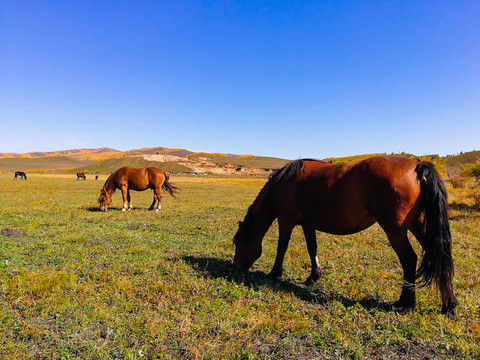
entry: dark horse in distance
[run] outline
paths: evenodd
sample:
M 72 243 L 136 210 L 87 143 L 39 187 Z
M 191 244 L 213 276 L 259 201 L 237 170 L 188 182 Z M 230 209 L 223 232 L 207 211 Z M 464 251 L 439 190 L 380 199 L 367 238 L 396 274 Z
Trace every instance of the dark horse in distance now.
M 157 168 L 152 167 L 140 169 L 135 169 L 127 167 L 122 167 L 111 174 L 104 184 L 99 198 L 100 208 L 103 212 L 107 210 L 112 201 L 111 197 L 116 189 L 121 189 L 123 197 L 123 206 L 122 210 L 133 209 L 130 194 L 130 190 L 141 191 L 148 189 L 154 189 L 154 198 L 149 210 L 154 210 L 158 211 L 161 207 L 161 203 L 162 195 L 159 188 L 165 189 L 171 195 L 175 197 L 175 194 L 178 189 L 169 182 L 169 178 L 166 172 Z M 154 207 L 157 202 L 157 208 Z
M 86 176 L 85 173 L 77 173 L 77 180 L 86 180 Z
M 451 237 L 447 209 L 447 194 L 442 179 L 431 163 L 417 161 L 396 156 L 379 156 L 360 161 L 336 165 L 319 161 L 305 159 L 292 162 L 273 174 L 250 207 L 234 238 L 235 247 L 234 266 L 236 270 L 247 271 L 262 254 L 262 240 L 273 221 L 278 217 L 279 237 L 276 259 L 269 276 L 274 278 L 282 276 L 283 262 L 293 228 L 297 225 L 302 226 L 312 267 L 306 283 L 312 286 L 319 278 L 321 273 L 317 255 L 316 230 L 332 234 L 343 235 L 352 234 L 365 229 L 378 222 L 385 232 L 401 263 L 404 281 L 400 298 L 393 305 L 394 310 L 405 311 L 415 307 L 415 280 L 420 279 L 420 286 L 426 286 L 434 282 L 440 290 L 443 313 L 453 316 L 458 303 L 453 293 L 452 280 L 454 270 L 451 252 Z M 423 247 L 423 256 L 420 266 L 416 270 L 417 256 L 406 236 L 409 229 Z
M 21 171 L 16 171 L 15 174 L 14 179 L 16 180 L 18 176 L 20 176 L 20 180 L 25 179 L 23 180 L 27 180 L 27 177 L 25 172 Z

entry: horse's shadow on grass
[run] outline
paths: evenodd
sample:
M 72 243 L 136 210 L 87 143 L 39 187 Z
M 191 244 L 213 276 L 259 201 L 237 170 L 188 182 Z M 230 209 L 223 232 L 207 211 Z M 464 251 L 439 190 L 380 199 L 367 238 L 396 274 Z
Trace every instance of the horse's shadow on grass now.
M 104 212 L 97 206 L 89 206 L 91 207 L 87 207 L 86 210 L 89 212 Z M 107 211 L 105 212 L 121 212 L 123 211 L 123 207 L 109 207 Z M 149 212 L 153 211 L 148 208 L 138 207 L 137 207 L 133 210 L 125 210 L 128 211 L 133 211 L 137 210 L 146 211 L 148 210 Z M 80 209 L 84 209 L 86 208 L 81 207 Z
M 350 307 L 359 304 L 367 310 L 392 311 L 391 305 L 375 298 L 369 297 L 359 300 L 353 300 L 338 294 L 332 294 L 326 293 L 319 289 L 293 283 L 291 281 L 279 279 L 270 279 L 264 272 L 258 271 L 253 271 L 246 273 L 233 271 L 231 261 L 209 257 L 205 257 L 183 256 L 182 260 L 203 276 L 207 275 L 213 278 L 222 278 L 255 289 L 264 286 L 272 287 L 273 291 L 291 293 L 303 301 L 324 305 L 334 301 L 338 301 L 346 307 Z

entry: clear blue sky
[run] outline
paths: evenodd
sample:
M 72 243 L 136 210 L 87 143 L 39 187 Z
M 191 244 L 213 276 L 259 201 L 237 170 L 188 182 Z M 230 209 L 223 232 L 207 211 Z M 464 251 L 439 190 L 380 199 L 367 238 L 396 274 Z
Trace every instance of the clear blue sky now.
M 357 154 L 403 152 L 446 155 L 480 148 L 480 1 L 474 1 L 206 1 L 184 0 L 156 1 L 40 1 L 0 0 L 0 152 L 21 152 L 84 148 L 111 147 L 121 150 L 160 146 L 200 151 L 263 155 L 287 158 L 344 156 Z

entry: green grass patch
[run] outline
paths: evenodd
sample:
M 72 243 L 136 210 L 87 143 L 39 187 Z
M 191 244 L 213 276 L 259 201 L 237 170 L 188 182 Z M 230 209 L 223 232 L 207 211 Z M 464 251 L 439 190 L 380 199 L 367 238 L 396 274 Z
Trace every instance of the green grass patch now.
M 460 305 L 457 318 L 452 320 L 441 315 L 439 295 L 434 288 L 419 289 L 417 309 L 402 316 L 387 310 L 389 304 L 398 298 L 401 287 L 401 267 L 381 228 L 374 226 L 359 234 L 343 237 L 318 233 L 319 256 L 324 275 L 313 288 L 302 285 L 309 273 L 309 260 L 301 229 L 295 229 L 285 261 L 285 272 L 280 282 L 266 279 L 275 257 L 278 230 L 276 223 L 265 237 L 263 255 L 248 274 L 233 273 L 230 269 L 234 250 L 232 240 L 240 220 L 266 180 L 257 178 L 171 177 L 171 182 L 181 188 L 177 200 L 164 193 L 161 212 L 148 212 L 153 196 L 152 191 L 132 192 L 133 211 L 122 212 L 121 192 L 114 193 L 111 209 L 105 213 L 98 211 L 97 200 L 103 181 L 76 181 L 73 176 L 32 175 L 25 181 L 15 181 L 9 176 L 0 174 L 0 228 L 17 231 L 0 235 L 0 354 L 2 358 L 180 359 L 278 359 L 285 358 L 332 359 L 336 358 L 375 359 L 445 358 L 472 359 L 479 357 L 480 327 L 479 319 L 480 287 L 480 211 L 472 205 L 460 205 L 465 195 L 452 189 L 451 227 L 454 241 L 455 289 Z

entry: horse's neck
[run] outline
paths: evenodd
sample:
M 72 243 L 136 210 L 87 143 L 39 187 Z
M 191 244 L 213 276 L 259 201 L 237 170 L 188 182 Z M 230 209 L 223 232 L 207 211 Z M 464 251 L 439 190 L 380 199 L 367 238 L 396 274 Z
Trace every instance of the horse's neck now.
M 104 185 L 104 190 L 108 195 L 112 195 L 115 191 L 115 185 L 113 179 L 113 175 L 115 174 L 112 174 L 107 180 L 105 184 Z
M 252 235 L 260 241 L 261 241 L 277 216 L 275 207 L 272 199 L 268 195 L 268 189 L 262 189 L 262 190 L 253 203 L 249 209 L 247 215 L 251 227 Z

